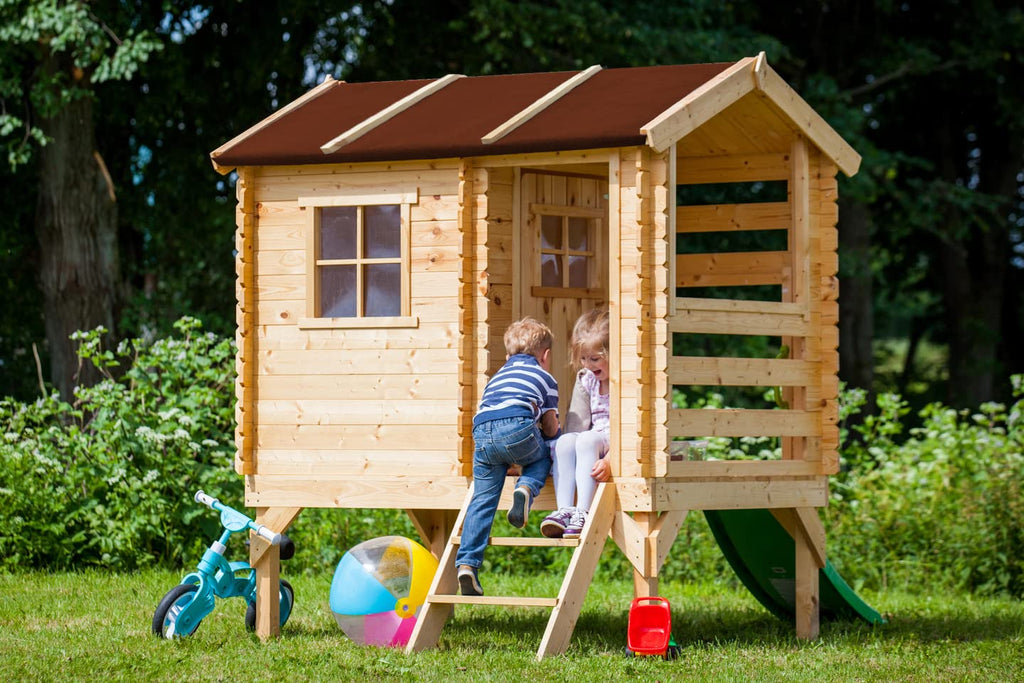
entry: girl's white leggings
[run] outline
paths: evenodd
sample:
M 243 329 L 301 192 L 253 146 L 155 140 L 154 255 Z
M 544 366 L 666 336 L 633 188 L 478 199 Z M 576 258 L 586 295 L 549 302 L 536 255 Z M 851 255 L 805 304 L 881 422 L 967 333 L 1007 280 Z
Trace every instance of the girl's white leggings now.
M 609 433 L 591 430 L 577 433 L 565 433 L 559 437 L 554 446 L 552 473 L 555 487 L 557 506 L 561 508 L 576 506 L 583 510 L 588 511 L 596 492 L 597 482 L 590 476 L 595 463 L 609 451 Z

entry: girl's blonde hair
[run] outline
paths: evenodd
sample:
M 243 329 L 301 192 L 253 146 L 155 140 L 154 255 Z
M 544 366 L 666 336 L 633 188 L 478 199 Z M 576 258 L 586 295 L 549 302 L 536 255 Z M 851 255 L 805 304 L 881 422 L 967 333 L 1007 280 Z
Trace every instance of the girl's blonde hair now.
M 607 356 L 609 340 L 609 313 L 607 307 L 599 307 L 586 312 L 575 322 L 570 345 L 570 361 L 573 368 L 577 371 L 583 367 L 582 359 L 584 355 L 592 354 L 595 350 L 600 349 L 600 354 Z

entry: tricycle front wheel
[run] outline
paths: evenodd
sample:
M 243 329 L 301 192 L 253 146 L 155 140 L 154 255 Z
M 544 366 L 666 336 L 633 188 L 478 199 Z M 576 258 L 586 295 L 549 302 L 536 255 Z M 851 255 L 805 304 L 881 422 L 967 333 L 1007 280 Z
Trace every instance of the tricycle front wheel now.
M 279 596 L 280 606 L 280 626 L 284 626 L 290 616 L 294 603 L 294 590 L 288 581 L 282 579 L 280 582 Z M 246 628 L 250 631 L 254 631 L 256 623 L 256 608 L 255 603 L 250 603 L 247 608 L 245 619 Z
M 160 602 L 154 614 L 152 622 L 152 630 L 155 635 L 162 638 L 172 638 L 176 636 L 188 636 L 195 632 L 195 627 L 187 633 L 178 632 L 178 617 L 184 608 L 191 603 L 198 588 L 195 584 L 179 584 L 170 590 Z

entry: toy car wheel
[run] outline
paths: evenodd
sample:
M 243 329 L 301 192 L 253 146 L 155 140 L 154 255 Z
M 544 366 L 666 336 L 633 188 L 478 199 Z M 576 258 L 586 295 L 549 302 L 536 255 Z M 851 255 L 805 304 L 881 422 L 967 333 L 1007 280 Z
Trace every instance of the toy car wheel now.
M 182 637 L 191 635 L 196 629 L 186 633 L 179 633 L 177 626 L 178 617 L 183 609 L 194 599 L 198 587 L 194 584 L 179 584 L 170 590 L 160 602 L 154 614 L 152 622 L 152 630 L 155 635 L 162 638 Z
M 284 626 L 290 616 L 294 603 L 294 590 L 288 581 L 282 579 L 280 582 L 279 597 L 280 603 L 280 626 Z M 248 605 L 245 617 L 245 622 L 247 630 L 254 631 L 256 623 L 256 608 L 254 603 Z
M 677 659 L 681 651 L 681 647 L 678 645 L 670 645 L 666 651 L 664 658 L 666 661 L 673 660 Z

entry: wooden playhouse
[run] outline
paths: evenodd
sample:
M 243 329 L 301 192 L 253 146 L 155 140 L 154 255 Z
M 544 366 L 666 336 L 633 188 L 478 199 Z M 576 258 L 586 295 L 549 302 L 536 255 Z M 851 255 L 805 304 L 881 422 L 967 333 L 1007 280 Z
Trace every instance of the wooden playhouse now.
M 838 470 L 837 173 L 855 174 L 861 158 L 767 63 L 763 54 L 733 63 L 667 66 L 366 83 L 327 81 L 211 153 L 219 172 L 237 171 L 237 471 L 245 477 L 245 498 L 261 522 L 282 531 L 307 507 L 404 508 L 441 564 L 408 650 L 435 645 L 453 603 L 536 605 L 553 608 L 538 657 L 565 650 L 607 535 L 632 562 L 637 596 L 656 594 L 659 570 L 688 511 L 769 508 L 795 539 L 796 634 L 812 639 L 818 632 L 819 568 L 825 567 L 825 534 L 816 509 L 827 505 L 828 476 Z M 509 322 L 529 314 L 549 324 L 557 336 L 553 359 L 565 358 L 571 326 L 581 312 L 607 303 L 611 316 L 612 480 L 601 487 L 558 597 L 459 597 L 451 558 L 471 480 L 471 420 L 486 379 L 505 361 L 502 335 Z M 673 407 L 673 386 L 781 386 L 786 405 L 747 409 L 682 409 Z M 696 461 L 674 455 L 673 440 L 711 437 L 780 436 L 782 460 Z M 735 358 L 711 354 L 673 355 L 689 335 L 756 335 L 789 349 L 788 357 Z M 251 560 L 261 570 L 257 630 L 264 638 L 277 632 L 278 554 L 256 538 Z M 782 188 L 772 200 L 688 203 L 689 190 L 696 186 Z M 709 249 L 709 233 L 726 238 L 769 234 L 777 236 L 774 250 Z M 569 369 L 554 363 L 565 405 L 573 384 Z M 533 509 L 552 509 L 553 496 L 548 485 Z M 493 539 L 492 545 L 534 543 L 534 539 Z M 538 538 L 536 544 L 575 544 Z

